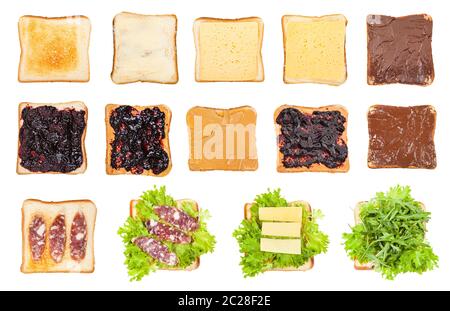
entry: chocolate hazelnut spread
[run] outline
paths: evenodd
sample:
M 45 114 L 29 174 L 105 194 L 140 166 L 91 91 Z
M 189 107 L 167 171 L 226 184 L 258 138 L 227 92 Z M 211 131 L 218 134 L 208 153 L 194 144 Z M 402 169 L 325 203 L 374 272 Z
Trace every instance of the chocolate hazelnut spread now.
M 426 85 L 431 84 L 434 79 L 434 70 L 432 54 L 432 30 L 433 22 L 430 16 L 423 14 L 421 15 L 413 15 L 396 18 L 382 15 L 368 15 L 367 20 L 368 52 L 368 84 L 373 85 L 397 83 L 420 85 Z
M 436 167 L 436 157 L 434 141 L 434 136 L 436 120 L 436 112 L 432 106 L 423 106 L 403 107 L 376 105 L 370 108 L 368 115 L 369 137 L 369 145 L 368 164 L 370 168 L 423 168 L 432 169 Z

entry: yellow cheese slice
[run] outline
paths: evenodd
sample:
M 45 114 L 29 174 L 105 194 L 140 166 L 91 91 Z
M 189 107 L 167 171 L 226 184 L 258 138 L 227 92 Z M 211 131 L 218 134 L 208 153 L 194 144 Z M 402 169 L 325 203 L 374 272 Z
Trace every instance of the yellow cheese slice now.
M 266 252 L 285 254 L 301 254 L 301 239 L 277 239 L 261 238 L 260 243 L 260 247 L 261 251 Z
M 262 20 L 258 18 L 248 18 L 250 19 L 230 20 L 206 19 L 199 19 L 194 23 L 194 28 L 197 50 L 196 73 L 196 79 L 201 82 L 214 81 L 261 81 L 264 79 L 261 54 L 261 47 L 263 27 Z
M 267 207 L 259 209 L 259 221 L 270 221 L 291 222 L 301 222 L 302 218 L 302 207 Z
M 296 237 L 300 238 L 301 236 L 301 223 L 299 222 L 292 223 L 272 222 L 263 222 L 262 225 L 262 235 L 265 236 L 288 237 Z
M 344 83 L 347 77 L 345 47 L 346 23 L 346 18 L 342 15 L 332 15 L 320 17 L 288 16 L 283 16 L 283 24 L 285 55 L 285 64 L 284 79 L 286 83 L 322 83 L 334 85 L 338 85 Z

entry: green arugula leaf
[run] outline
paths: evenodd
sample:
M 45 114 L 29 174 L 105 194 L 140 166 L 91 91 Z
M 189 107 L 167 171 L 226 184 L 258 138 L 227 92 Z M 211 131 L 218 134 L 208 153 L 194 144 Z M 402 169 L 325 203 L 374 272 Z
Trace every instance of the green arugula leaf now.
M 159 269 L 169 267 L 152 258 L 138 247 L 133 244 L 133 239 L 143 236 L 150 236 L 145 226 L 145 221 L 151 219 L 159 221 L 159 217 L 154 211 L 154 206 L 177 206 L 176 201 L 166 193 L 166 187 L 162 187 L 147 191 L 142 195 L 136 206 L 138 218 L 129 217 L 121 228 L 119 228 L 118 233 L 121 237 L 125 247 L 124 253 L 125 257 L 125 261 L 131 281 L 139 281 L 145 276 Z M 206 221 L 209 217 L 208 210 L 201 210 L 199 213 L 195 208 L 195 203 L 190 201 L 184 201 L 181 205 L 181 209 L 193 217 L 198 217 L 199 221 L 199 228 L 191 235 L 193 242 L 190 244 L 177 244 L 165 241 L 169 249 L 176 254 L 179 260 L 179 264 L 177 268 L 184 269 L 190 266 L 202 255 L 208 253 L 213 252 L 216 242 L 215 237 L 208 232 Z
M 327 235 L 320 231 L 317 222 L 322 216 L 319 210 L 312 213 L 303 208 L 302 249 L 302 254 L 298 255 L 282 254 L 278 254 L 260 251 L 261 225 L 258 216 L 258 211 L 260 207 L 285 207 L 290 205 L 286 199 L 281 196 L 279 188 L 271 192 L 269 188 L 268 192 L 257 196 L 251 208 L 251 219 L 242 221 L 239 227 L 234 231 L 233 235 L 237 240 L 242 254 L 240 263 L 245 277 L 253 277 L 265 271 L 272 269 L 293 267 L 296 268 L 303 266 L 311 257 L 327 251 L 329 240 Z M 299 202 L 293 206 L 302 206 Z
M 425 211 L 419 202 L 412 199 L 410 187 L 395 186 L 386 193 L 377 193 L 374 199 L 360 205 L 360 213 L 361 223 L 351 228 L 351 233 L 344 233 L 345 248 L 349 257 L 362 263 L 373 263 L 376 271 L 380 272 L 386 279 L 393 280 L 398 274 L 410 272 L 422 273 L 438 267 L 438 257 L 425 239 L 426 224 L 430 219 L 430 213 Z

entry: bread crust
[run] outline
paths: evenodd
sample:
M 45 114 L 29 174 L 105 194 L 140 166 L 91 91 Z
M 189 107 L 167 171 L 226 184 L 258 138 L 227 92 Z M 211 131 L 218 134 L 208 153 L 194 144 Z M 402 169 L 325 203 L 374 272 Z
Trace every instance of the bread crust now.
M 262 19 L 258 17 L 252 16 L 254 17 L 248 17 L 231 19 L 219 18 L 203 17 L 197 18 L 194 22 L 193 31 L 196 50 L 196 64 L 195 81 L 200 83 L 207 82 L 263 82 L 265 79 L 265 75 L 262 54 L 262 49 L 264 33 L 264 24 Z M 254 79 L 249 80 L 229 81 L 220 81 L 204 79 L 199 78 L 200 71 L 198 67 L 199 67 L 200 42 L 199 41 L 198 25 L 204 22 L 221 22 L 225 23 L 240 22 L 254 22 L 258 23 L 259 43 L 258 66 L 259 76 Z
M 51 202 L 34 199 L 28 199 L 23 202 L 23 205 L 21 211 L 22 216 L 21 220 L 22 234 L 22 259 L 21 272 L 25 274 L 38 273 L 93 273 L 95 269 L 95 260 L 94 249 L 95 241 L 94 237 L 96 218 L 96 207 L 94 202 L 90 200 L 71 200 L 55 202 Z M 64 261 L 71 260 L 71 259 L 67 257 L 69 240 L 69 236 L 66 237 L 65 256 L 64 254 L 63 261 L 59 264 L 51 263 L 53 264 L 45 264 L 44 267 L 40 264 L 35 265 L 26 261 L 26 252 L 29 252 L 28 246 L 27 237 L 25 226 L 26 215 L 25 208 L 29 203 L 35 203 L 51 208 L 51 207 L 74 203 L 79 205 L 86 204 L 91 205 L 94 209 L 92 223 L 92 229 L 87 231 L 93 233 L 90 236 L 90 243 L 87 244 L 87 248 L 91 246 L 92 257 L 91 268 L 79 271 L 67 268 L 56 270 L 43 271 L 64 263 Z M 49 257 L 47 249 L 48 247 L 48 241 L 46 241 L 46 250 L 44 250 L 43 258 L 47 261 L 51 261 Z M 67 225 L 66 223 L 66 228 L 71 228 Z M 85 258 L 83 261 L 88 259 Z
M 86 105 L 82 102 L 73 101 L 75 102 L 55 103 L 50 104 L 44 103 L 35 103 L 23 102 L 19 104 L 18 111 L 18 145 L 17 154 L 16 169 L 16 173 L 20 175 L 39 174 L 54 174 L 75 175 L 84 173 L 86 171 L 88 162 L 87 157 L 85 145 L 85 139 L 87 131 L 88 125 L 88 109 Z M 25 168 L 20 165 L 21 160 L 19 156 L 20 145 L 20 130 L 23 124 L 22 117 L 22 110 L 26 107 L 30 107 L 34 108 L 43 106 L 51 106 L 56 108 L 59 110 L 63 110 L 67 108 L 73 108 L 76 110 L 81 111 L 81 110 L 85 111 L 85 128 L 81 140 L 81 146 L 83 157 L 83 163 L 80 167 L 75 170 L 71 172 L 66 173 L 56 172 L 32 172 Z
M 302 271 L 306 271 L 311 270 L 314 266 L 314 257 L 312 257 L 302 266 L 297 268 L 295 267 L 290 267 L 274 269 L 266 270 L 269 271 Z M 247 221 L 251 219 L 251 208 L 253 204 L 251 203 L 246 203 L 244 207 L 244 217 Z M 312 212 L 312 209 L 309 203 L 305 201 L 293 201 L 288 204 L 289 206 L 293 206 L 295 204 L 301 204 L 307 208 L 308 212 Z
M 123 168 L 117 169 L 113 169 L 110 164 L 111 162 L 111 156 L 112 148 L 111 144 L 115 137 L 114 131 L 109 121 L 110 116 L 113 110 L 124 105 L 112 104 L 107 104 L 105 110 L 106 138 L 106 158 L 105 162 L 106 166 L 106 173 L 109 175 L 121 175 L 125 174 L 130 175 L 137 175 L 127 171 Z M 166 135 L 162 141 L 163 149 L 167 152 L 169 159 L 169 163 L 167 169 L 158 175 L 154 174 L 151 170 L 146 170 L 140 175 L 146 176 L 163 177 L 169 174 L 171 170 L 172 166 L 172 161 L 171 157 L 169 141 L 169 137 L 171 118 L 171 111 L 168 106 L 162 105 L 157 105 L 153 106 L 131 106 L 139 111 L 149 108 L 153 108 L 158 107 L 165 115 L 165 126 L 164 130 Z
M 200 265 L 200 257 L 197 257 L 195 261 L 190 266 L 185 269 L 177 268 L 178 267 L 170 268 L 162 268 L 158 270 L 177 271 L 192 271 L 198 269 Z M 130 203 L 130 217 L 136 217 L 137 215 L 135 207 L 139 200 L 131 200 Z M 195 205 L 194 209 L 198 211 L 200 210 L 197 202 L 193 200 L 187 199 L 182 199 L 176 201 L 178 207 L 179 207 L 185 202 L 193 202 Z
M 333 105 L 318 107 L 309 107 L 289 105 L 282 105 L 275 111 L 274 116 L 274 122 L 276 131 L 277 143 L 277 171 L 281 173 L 302 172 L 316 172 L 339 173 L 344 173 L 349 171 L 350 167 L 350 163 L 348 155 L 345 161 L 342 165 L 338 167 L 333 169 L 329 168 L 324 165 L 315 163 L 309 167 L 285 168 L 282 163 L 283 158 L 283 154 L 280 152 L 278 144 L 278 138 L 281 133 L 281 126 L 277 124 L 276 120 L 278 116 L 282 110 L 288 108 L 292 108 L 296 109 L 305 114 L 310 114 L 315 111 L 338 111 L 344 116 L 346 120 L 345 125 L 345 129 L 341 137 L 348 146 L 347 128 L 348 124 L 348 113 L 345 107 L 340 105 Z
M 357 260 L 355 258 L 354 263 L 354 269 L 357 270 L 365 271 L 369 270 L 373 270 L 374 268 L 375 267 L 373 263 L 361 263 Z M 358 203 L 357 204 L 354 210 L 354 215 L 355 225 L 356 225 L 361 223 L 360 214 L 360 209 L 363 204 L 367 203 L 367 201 L 362 201 Z M 426 210 L 426 206 L 422 202 L 418 202 L 423 210 Z
M 124 11 L 116 15 L 113 20 L 113 40 L 114 52 L 112 70 L 111 75 L 111 79 L 114 83 L 119 85 L 140 82 L 144 82 L 166 84 L 174 84 L 178 83 L 179 79 L 178 65 L 177 44 L 177 40 L 176 40 L 178 29 L 178 20 L 176 14 L 168 14 L 148 15 L 140 14 L 129 12 Z M 176 73 L 174 81 L 168 82 L 164 82 L 153 80 L 142 80 L 138 79 L 128 82 L 117 82 L 113 77 L 114 72 L 118 61 L 117 44 L 115 32 L 116 23 L 116 19 L 120 14 L 125 14 L 134 16 L 138 18 L 141 17 L 149 17 L 153 16 L 166 17 L 170 17 L 175 19 L 175 30 L 173 38 L 174 47 L 175 51 L 174 59 L 176 71 Z
M 342 82 L 338 83 L 317 82 L 311 81 L 299 82 L 289 81 L 286 77 L 286 59 L 287 61 L 286 44 L 287 32 L 286 27 L 289 19 L 292 18 L 318 19 L 341 18 L 345 18 L 345 25 L 347 27 L 348 21 L 344 15 L 340 14 L 329 14 L 331 15 L 314 16 L 292 15 L 284 15 L 282 18 L 283 43 L 284 53 L 283 79 L 285 84 L 292 84 L 313 83 L 326 84 L 334 86 L 339 86 L 346 82 L 348 75 L 346 56 L 346 35 L 344 38 L 344 49 L 345 69 L 346 73 L 345 78 Z
M 75 82 L 79 83 L 86 82 L 90 82 L 90 66 L 89 53 L 90 43 L 91 25 L 90 20 L 87 16 L 81 15 L 77 15 L 58 17 L 50 17 L 30 15 L 21 16 L 18 24 L 19 32 L 19 40 L 21 49 L 20 60 L 18 71 L 18 81 L 22 83 L 27 83 L 58 82 L 66 82 L 70 83 Z M 46 78 L 36 79 L 26 79 L 22 78 L 23 65 L 25 60 L 25 56 L 24 51 L 26 48 L 25 43 L 22 39 L 21 31 L 20 26 L 22 19 L 37 19 L 50 21 L 51 20 L 62 20 L 73 19 L 77 18 L 85 20 L 89 23 L 89 29 L 87 35 L 87 44 L 85 48 L 87 49 L 87 79 L 50 79 Z
M 412 166 L 410 165 L 406 167 L 402 167 L 397 165 L 377 165 L 367 159 L 367 164 L 368 168 L 373 169 L 385 169 L 390 168 L 411 169 L 418 169 L 416 170 L 425 169 L 422 167 Z M 432 137 L 436 136 L 435 135 L 436 126 L 437 114 L 435 107 L 431 105 L 427 105 L 431 110 L 431 112 L 434 116 L 434 124 L 432 132 Z M 371 111 L 376 109 L 378 107 L 384 105 L 373 105 L 368 109 L 367 118 L 368 118 Z M 370 144 L 368 148 L 368 153 L 370 153 Z

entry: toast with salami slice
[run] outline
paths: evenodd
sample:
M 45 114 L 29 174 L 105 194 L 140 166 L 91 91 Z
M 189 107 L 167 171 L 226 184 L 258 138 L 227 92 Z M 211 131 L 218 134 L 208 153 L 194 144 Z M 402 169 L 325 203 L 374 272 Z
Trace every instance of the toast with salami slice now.
M 206 222 L 208 215 L 207 211 L 199 209 L 197 202 L 190 200 L 176 200 L 166 193 L 165 187 L 155 188 L 145 192 L 139 199 L 130 201 L 129 216 L 123 226 L 119 228 L 118 232 L 125 246 L 125 261 L 131 281 L 140 280 L 150 273 L 159 270 L 182 270 L 191 271 L 197 269 L 200 263 L 200 256 L 214 251 L 216 239 L 208 230 Z
M 46 202 L 33 199 L 24 201 L 22 209 L 22 260 L 21 271 L 24 273 L 69 272 L 92 273 L 94 269 L 94 234 L 96 215 L 96 208 L 94 202 L 87 200 L 52 202 Z

